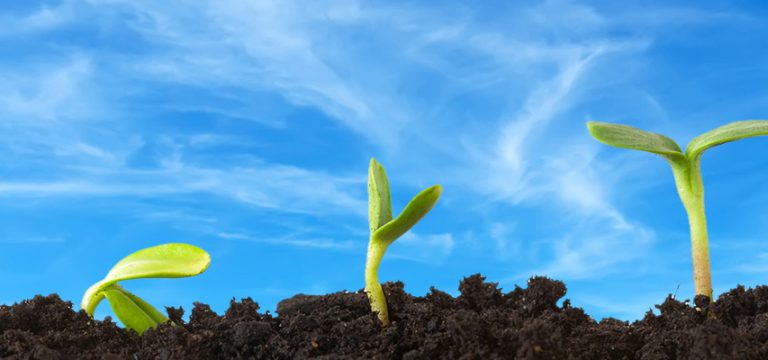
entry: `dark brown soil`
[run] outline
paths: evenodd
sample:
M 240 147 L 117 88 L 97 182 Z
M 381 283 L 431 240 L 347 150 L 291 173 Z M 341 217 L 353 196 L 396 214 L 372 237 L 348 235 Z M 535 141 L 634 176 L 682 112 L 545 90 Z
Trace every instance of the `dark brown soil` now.
M 12 306 L 0 306 L 0 359 L 246 359 L 250 358 L 289 359 L 316 357 L 328 359 L 512 359 L 768 359 L 768 286 L 747 290 L 740 286 L 723 295 L 710 307 L 706 298 L 696 299 L 697 308 L 669 297 L 658 307 L 660 315 L 648 312 L 642 320 L 632 323 L 611 319 L 596 322 L 566 299 L 560 307 L 556 304 L 566 291 L 564 283 L 541 277 L 531 278 L 526 289 L 518 288 L 505 294 L 478 274 L 464 279 L 459 286 L 462 295 L 456 298 L 434 289 L 424 297 L 414 297 L 404 292 L 402 283 L 386 283 L 385 288 L 390 306 L 392 325 L 382 330 L 370 312 L 365 294 L 344 292 L 321 296 L 298 295 L 279 303 L 277 317 L 261 313 L 253 300 L 233 301 L 225 314 L 220 317 L 205 304 L 195 304 L 188 323 L 181 321 L 182 309 L 168 308 L 169 315 L 178 325 L 164 325 L 141 336 L 119 328 L 111 320 L 92 321 L 82 312 L 73 312 L 71 303 L 62 301 L 57 295 L 39 296 Z

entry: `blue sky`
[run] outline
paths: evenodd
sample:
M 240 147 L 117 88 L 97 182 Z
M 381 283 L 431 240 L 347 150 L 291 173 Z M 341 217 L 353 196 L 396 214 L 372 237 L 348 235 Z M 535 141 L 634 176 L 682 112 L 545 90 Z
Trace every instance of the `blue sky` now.
M 36 294 L 56 292 L 77 303 L 87 287 L 101 278 L 118 259 L 137 249 L 166 242 L 187 242 L 201 246 L 212 254 L 211 268 L 200 277 L 174 280 L 154 279 L 125 282 L 126 287 L 156 305 L 185 306 L 200 300 L 223 312 L 231 298 L 252 297 L 268 310 L 292 294 L 361 289 L 368 233 L 366 187 L 368 160 L 376 156 L 388 170 L 396 212 L 420 189 L 440 182 L 444 195 L 431 214 L 391 247 L 380 268 L 381 280 L 404 280 L 408 292 L 425 294 L 431 285 L 456 295 L 460 278 L 479 272 L 509 291 L 536 273 L 567 281 L 569 299 L 596 317 L 637 318 L 671 292 L 688 299 L 693 293 L 688 225 L 667 165 L 658 157 L 606 147 L 590 138 L 583 123 L 588 120 L 619 122 L 666 134 L 684 144 L 700 133 L 734 120 L 768 118 L 768 27 L 762 2 L 577 2 L 573 1 L 446 3 L 329 1 L 71 1 L 4 2 L 0 13 L 0 303 L 12 303 Z M 703 158 L 715 293 L 739 285 L 765 284 L 768 271 L 768 139 L 755 138 L 712 149 Z M 110 314 L 107 306 L 100 306 L 98 316 Z

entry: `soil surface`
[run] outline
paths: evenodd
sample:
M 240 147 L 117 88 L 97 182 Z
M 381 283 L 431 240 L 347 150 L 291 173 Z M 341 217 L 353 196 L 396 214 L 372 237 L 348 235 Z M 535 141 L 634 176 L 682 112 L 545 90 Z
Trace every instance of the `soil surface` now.
M 12 306 L 0 306 L 0 359 L 291 359 L 313 357 L 328 359 L 728 359 L 768 359 L 768 286 L 748 290 L 740 286 L 723 295 L 711 306 L 705 297 L 697 298 L 694 306 L 669 297 L 658 307 L 660 315 L 649 311 L 642 320 L 632 323 L 611 319 L 597 322 L 567 300 L 558 305 L 566 290 L 564 283 L 541 277 L 530 278 L 526 287 L 504 293 L 478 274 L 462 280 L 459 287 L 461 294 L 455 298 L 434 288 L 425 297 L 414 297 L 404 292 L 402 283 L 386 283 L 384 288 L 388 298 L 392 326 L 383 329 L 370 311 L 366 295 L 360 291 L 355 293 L 343 292 L 322 296 L 298 295 L 279 303 L 276 317 L 259 311 L 259 306 L 252 300 L 233 301 L 224 315 L 217 315 L 205 304 L 195 304 L 188 322 L 182 322 L 183 309 L 167 308 L 170 317 L 177 325 L 165 324 L 140 336 L 120 328 L 110 320 L 93 321 L 82 311 L 73 311 L 71 302 L 62 301 L 57 295 L 39 296 Z

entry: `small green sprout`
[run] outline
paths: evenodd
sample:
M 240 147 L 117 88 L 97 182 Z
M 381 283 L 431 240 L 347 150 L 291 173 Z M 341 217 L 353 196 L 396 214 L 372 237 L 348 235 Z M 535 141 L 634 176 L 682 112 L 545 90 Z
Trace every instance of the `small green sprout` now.
M 365 272 L 365 290 L 368 295 L 372 311 L 377 314 L 382 326 L 389 326 L 388 309 L 386 299 L 378 279 L 378 268 L 388 246 L 410 229 L 433 208 L 441 194 L 442 188 L 439 184 L 428 188 L 415 196 L 407 205 L 401 214 L 393 220 L 389 183 L 383 166 L 374 159 L 371 158 L 368 183 L 370 235 Z
M 688 214 L 692 247 L 695 294 L 704 295 L 712 299 L 712 290 L 705 209 L 703 184 L 700 168 L 700 159 L 704 151 L 715 146 L 741 139 L 764 135 L 768 135 L 768 120 L 751 120 L 734 122 L 707 132 L 693 139 L 683 152 L 676 142 L 663 135 L 644 131 L 630 126 L 597 122 L 588 122 L 587 126 L 592 136 L 602 142 L 612 146 L 649 152 L 662 156 L 671 165 L 678 193 Z
M 92 317 L 99 303 L 106 297 L 119 320 L 128 328 L 134 330 L 139 334 L 162 323 L 167 322 L 168 318 L 147 302 L 124 289 L 118 282 L 124 280 L 146 278 L 173 278 L 195 276 L 205 271 L 210 263 L 210 255 L 203 250 L 195 246 L 179 243 L 170 243 L 143 249 L 133 253 L 119 261 L 109 272 L 105 278 L 91 286 L 85 293 L 80 306 Z

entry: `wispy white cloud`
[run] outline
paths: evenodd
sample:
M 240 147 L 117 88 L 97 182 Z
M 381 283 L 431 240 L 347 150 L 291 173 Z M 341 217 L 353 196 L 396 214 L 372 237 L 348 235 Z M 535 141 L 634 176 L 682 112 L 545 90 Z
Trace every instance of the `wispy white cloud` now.
M 452 254 L 455 244 L 454 236 L 450 233 L 436 234 L 418 234 L 410 231 L 394 242 L 390 247 L 387 258 L 400 259 L 432 264 L 439 264 Z
M 494 222 L 489 225 L 490 229 L 488 235 L 495 244 L 494 254 L 498 257 L 504 260 L 519 258 L 522 250 L 523 242 L 520 235 L 516 235 L 514 231 L 517 226 L 516 222 L 505 223 L 499 222 Z
M 521 19 L 535 35 L 486 28 L 470 14 L 441 25 L 429 15 L 461 12 L 449 6 L 433 9 L 361 4 L 352 0 L 309 6 L 288 2 L 252 2 L 248 1 L 190 2 L 186 8 L 149 1 L 89 2 L 95 12 L 128 12 L 134 15 L 128 25 L 145 39 L 166 49 L 124 64 L 127 71 L 171 83 L 241 92 L 230 96 L 237 99 L 257 91 L 275 91 L 296 105 L 315 107 L 374 143 L 393 150 L 407 145 L 396 141 L 401 135 L 455 156 L 454 173 L 475 174 L 458 180 L 481 194 L 512 203 L 554 201 L 581 218 L 603 218 L 604 225 L 629 233 L 635 226 L 610 204 L 608 185 L 591 166 L 596 150 L 571 139 L 555 149 L 545 135 L 568 107 L 578 101 L 576 89 L 599 60 L 604 62 L 610 55 L 641 51 L 648 41 L 612 39 L 601 34 L 609 22 L 592 8 L 567 1 L 550 2 L 526 8 Z M 157 170 L 138 170 L 125 166 L 126 160 L 142 143 L 115 153 L 87 141 L 60 142 L 55 153 L 64 156 L 76 155 L 111 165 L 105 172 L 70 175 L 67 179 L 0 183 L 0 195 L 126 195 L 207 192 L 262 208 L 313 214 L 332 209 L 363 215 L 365 202 L 347 188 L 360 182 L 280 164 L 230 168 L 185 163 L 184 150 L 172 144 Z M 462 118 L 417 110 L 435 104 L 449 114 L 456 110 L 445 102 L 471 91 L 489 91 L 489 96 L 498 97 L 497 85 L 507 84 L 526 101 L 499 119 L 475 121 L 495 133 L 493 142 L 481 140 L 489 131 L 456 134 L 452 129 L 463 124 Z M 7 96 L 6 108 L 44 118 L 61 117 L 62 102 L 87 103 L 64 95 L 73 93 L 74 76 L 85 76 L 92 70 L 88 61 L 79 61 L 38 89 L 52 89 L 46 105 L 33 107 L 41 96 Z M 408 84 L 407 76 L 381 77 L 370 69 L 385 65 L 389 72 L 435 69 L 441 74 L 433 78 L 448 92 L 417 106 L 400 91 Z M 389 65 L 376 58 L 378 52 L 370 53 L 357 48 L 362 44 L 344 45 L 338 31 L 350 27 L 369 34 L 376 44 L 391 46 L 380 54 L 392 54 Z M 572 242 L 561 246 L 556 264 L 600 264 L 590 258 L 579 262 L 565 252 L 588 251 L 589 246 Z M 452 236 L 431 236 L 411 243 L 453 249 Z M 548 32 L 561 33 L 566 31 L 586 34 L 587 42 L 573 42 L 556 38 L 546 42 Z M 178 110 L 223 112 L 237 118 L 230 110 L 203 105 L 172 105 Z M 457 157 L 453 148 L 467 142 L 481 146 Z M 387 23 L 391 31 L 387 34 L 371 33 L 367 26 Z M 222 140 L 216 137 L 191 137 L 191 145 Z M 456 58 L 456 54 L 476 60 L 471 67 Z
M 5 84 L 0 91 L 0 107 L 8 121 L 46 122 L 88 118 L 89 112 L 95 107 L 89 87 L 89 80 L 92 73 L 91 61 L 87 56 L 76 55 L 64 62 L 40 64 L 23 72 L 6 70 L 0 72 L 0 79 Z
M 535 156 L 529 149 L 537 144 L 529 144 L 534 140 L 535 132 L 543 132 L 554 117 L 567 108 L 569 97 L 573 85 L 583 73 L 591 61 L 601 53 L 602 49 L 598 48 L 587 54 L 568 63 L 554 79 L 534 90 L 527 100 L 519 115 L 513 120 L 507 122 L 502 126 L 495 155 L 489 157 L 493 173 L 499 175 L 489 178 L 501 184 L 490 184 L 496 194 L 518 201 L 534 195 L 536 191 L 543 190 L 527 183 L 531 180 L 530 168 Z M 545 190 L 555 190 L 550 185 Z
M 166 168 L 158 170 L 140 170 L 123 168 L 76 175 L 67 180 L 55 181 L 46 180 L 30 181 L 0 181 L 0 196 L 28 197 L 153 195 L 195 193 L 208 193 L 253 206 L 280 212 L 313 214 L 338 213 L 365 215 L 366 203 L 358 196 L 355 185 L 362 184 L 361 180 L 335 176 L 291 166 L 268 164 L 246 168 L 221 169 L 217 168 L 204 168 L 169 162 Z
M 339 241 L 331 239 L 315 238 L 316 239 L 298 238 L 294 238 L 290 236 L 284 237 L 264 237 L 254 236 L 237 233 L 222 232 L 217 234 L 218 237 L 224 239 L 241 240 L 266 244 L 291 246 L 303 248 L 313 248 L 326 249 L 347 250 L 355 247 L 360 244 L 352 241 Z
M 120 154 L 131 150 L 132 141 L 122 136 L 120 142 L 109 142 L 102 139 L 109 130 L 93 130 L 103 118 L 110 118 L 104 110 L 102 92 L 95 80 L 97 70 L 90 55 L 75 51 L 57 53 L 56 59 L 38 59 L 26 62 L 17 66 L 0 70 L 0 80 L 4 85 L 0 90 L 0 145 L 0 158 L 17 168 L 35 169 L 65 166 L 71 164 L 115 165 L 121 161 Z M 55 174 L 49 170 L 49 176 Z
M 589 313 L 599 312 L 605 314 L 611 314 L 611 317 L 623 320 L 632 321 L 639 318 L 647 311 L 655 311 L 658 315 L 658 310 L 653 307 L 655 304 L 659 304 L 663 302 L 666 295 L 662 292 L 649 293 L 646 292 L 638 294 L 630 300 L 624 299 L 618 301 L 592 293 L 593 294 L 581 294 L 576 298 L 572 299 L 574 306 L 586 308 Z M 602 319 L 595 319 L 599 321 Z
M 33 237 L 28 237 L 19 239 L 11 238 L 4 238 L 0 239 L 0 243 L 5 244 L 24 244 L 33 245 L 56 244 L 61 244 L 67 242 L 66 238 L 62 236 L 35 236 Z
M 366 93 L 360 90 L 353 80 L 341 74 L 338 61 L 343 54 L 323 54 L 323 37 L 317 31 L 324 25 L 330 26 L 355 20 L 357 4 L 336 4 L 330 8 L 309 6 L 300 3 L 267 1 L 257 2 L 237 1 L 195 2 L 185 11 L 179 12 L 176 6 L 147 1 L 123 3 L 143 20 L 133 23 L 134 29 L 151 41 L 168 47 L 172 50 L 144 59 L 131 66 L 134 70 L 161 80 L 202 86 L 233 87 L 246 91 L 275 90 L 296 105 L 316 107 L 347 126 L 371 137 L 383 139 L 389 136 L 381 114 L 375 114 Z M 206 24 L 202 28 L 193 24 Z
M 401 137 L 420 137 L 419 141 L 429 141 L 430 136 L 422 133 L 441 123 L 461 125 L 458 119 L 439 117 L 435 111 L 427 111 L 402 91 L 429 79 L 411 79 L 406 76 L 387 76 L 371 69 L 386 68 L 388 73 L 405 75 L 419 69 L 440 71 L 442 76 L 434 78 L 442 88 L 440 96 L 426 99 L 430 106 L 445 107 L 450 98 L 495 84 L 510 84 L 515 78 L 528 82 L 540 81 L 542 69 L 576 57 L 585 65 L 595 49 L 634 46 L 637 40 L 620 42 L 597 38 L 586 45 L 561 41 L 551 43 L 525 35 L 485 28 L 469 16 L 461 16 L 443 25 L 435 16 L 462 12 L 449 6 L 432 8 L 415 8 L 369 4 L 362 6 L 354 1 L 329 2 L 312 6 L 290 2 L 260 2 L 230 1 L 193 3 L 184 12 L 171 5 L 147 1 L 131 2 L 112 1 L 93 5 L 110 12 L 110 5 L 119 4 L 114 11 L 129 9 L 139 19 L 129 24 L 146 39 L 169 49 L 125 65 L 143 75 L 159 80 L 222 89 L 233 87 L 247 92 L 263 90 L 276 91 L 294 104 L 318 108 L 337 121 L 387 149 L 398 145 Z M 553 22 L 540 19 L 557 13 L 546 7 L 532 7 L 519 21 L 530 23 L 529 32 L 546 34 Z M 558 21 L 569 29 L 576 25 L 595 28 L 599 18 L 587 7 L 570 4 L 569 23 Z M 368 35 L 374 44 L 362 44 L 349 35 L 351 28 Z M 576 65 L 563 75 L 563 84 L 581 71 Z M 389 29 L 387 33 L 371 32 L 370 24 L 381 24 Z M 465 57 L 474 60 L 472 67 L 459 60 Z M 539 99 L 547 99 L 544 89 L 540 89 Z M 551 88 L 563 92 L 568 88 Z M 385 61 L 380 54 L 392 58 Z M 221 111 L 207 107 L 208 111 Z M 207 24 L 202 27 L 190 24 Z
M 386 258 L 403 260 L 429 264 L 440 264 L 453 253 L 455 242 L 453 234 L 416 234 L 411 231 L 404 235 L 394 243 L 388 251 Z M 330 238 L 307 238 L 318 232 L 315 230 L 290 233 L 280 236 L 246 234 L 237 232 L 219 232 L 214 235 L 220 239 L 241 240 L 264 244 L 277 245 L 305 248 L 313 248 L 333 250 L 346 250 L 362 252 L 366 245 L 366 241 L 352 240 L 341 241 Z
M 551 262 L 543 267 L 531 272 L 537 274 L 543 274 L 559 278 L 573 280 L 604 277 L 619 272 L 629 272 L 626 265 L 639 260 L 645 260 L 652 248 L 656 233 L 641 225 L 629 225 L 618 227 L 610 222 L 600 221 L 588 221 L 553 241 L 553 258 Z M 630 272 L 637 273 L 637 268 Z
M 637 27 L 642 27 L 646 29 L 661 32 L 676 28 L 703 26 L 712 26 L 717 24 L 738 22 L 743 25 L 760 25 L 760 20 L 748 13 L 736 8 L 722 7 L 714 9 L 702 4 L 702 6 L 687 6 L 669 5 L 657 6 L 642 9 L 632 6 L 623 7 L 616 16 L 607 19 L 607 24 Z
M 29 13 L 20 16 L 16 14 L 4 14 L 0 13 L 0 22 L 4 25 L 0 30 L 0 37 L 5 36 L 14 36 L 40 33 L 53 30 L 63 25 L 70 23 L 76 19 L 74 5 L 72 1 L 64 1 L 54 6 L 46 5 L 42 6 Z
M 171 221 L 176 221 L 186 223 L 193 223 L 214 224 L 218 222 L 217 218 L 213 216 L 206 216 L 198 215 L 180 210 L 169 210 L 165 211 L 152 211 L 152 212 L 136 214 L 136 216 L 141 218 L 164 222 Z
M 637 46 L 610 48 L 603 45 L 597 45 L 571 49 L 570 56 L 560 60 L 558 69 L 551 78 L 532 89 L 523 105 L 510 120 L 501 121 L 495 143 L 489 146 L 480 142 L 472 143 L 473 163 L 464 183 L 499 201 L 517 204 L 532 204 L 547 207 L 558 221 L 550 224 L 560 228 L 544 253 L 551 254 L 551 259 L 534 272 L 570 279 L 595 276 L 618 263 L 633 259 L 647 249 L 653 238 L 653 233 L 640 224 L 630 221 L 612 204 L 609 197 L 615 177 L 605 176 L 601 168 L 595 167 L 597 150 L 596 144 L 589 143 L 583 125 L 577 128 L 582 131 L 571 136 L 552 128 L 574 122 L 562 117 L 571 106 L 578 103 L 580 94 L 578 87 L 587 81 L 592 65 L 602 57 L 610 56 L 612 52 L 637 51 Z M 515 252 L 521 251 L 516 245 Z
M 753 254 L 746 254 L 746 252 L 740 252 L 743 257 L 737 264 L 734 264 L 730 267 L 722 270 L 729 271 L 734 271 L 739 273 L 754 274 L 763 274 L 768 273 L 768 252 L 764 251 L 764 241 L 763 243 L 747 245 L 750 249 L 756 249 L 763 250 Z M 721 251 L 726 249 L 716 249 Z
M 313 3 L 238 0 L 169 2 L 109 0 L 70 2 L 40 8 L 8 22 L 0 37 L 52 31 L 74 20 L 97 18 L 106 29 L 119 32 L 145 48 L 139 53 L 72 45 L 13 69 L 0 70 L 0 117 L 0 136 L 8 163 L 30 170 L 43 163 L 45 171 L 16 174 L 0 180 L 0 197 L 74 197 L 208 194 L 279 213 L 365 216 L 364 177 L 310 169 L 271 159 L 235 161 L 216 154 L 202 161 L 192 155 L 222 144 L 255 145 L 239 133 L 173 129 L 170 134 L 150 134 L 159 128 L 135 120 L 147 114 L 132 109 L 130 101 L 151 94 L 148 107 L 218 119 L 254 121 L 273 130 L 292 131 L 310 125 L 311 120 L 297 115 L 290 124 L 276 107 L 313 108 L 368 142 L 360 151 L 385 152 L 395 186 L 440 178 L 456 192 L 443 198 L 459 211 L 488 206 L 480 224 L 490 223 L 490 246 L 504 260 L 531 252 L 541 255 L 530 264 L 536 271 L 569 279 L 599 277 L 643 256 L 654 243 L 655 234 L 616 205 L 617 184 L 628 179 L 628 166 L 613 158 L 597 158 L 602 148 L 587 137 L 583 124 L 588 113 L 575 110 L 592 91 L 617 77 L 634 75 L 627 63 L 650 49 L 655 35 L 683 22 L 700 24 L 737 19 L 742 15 L 676 8 L 613 14 L 577 1 L 510 4 L 503 21 L 485 21 L 491 13 L 463 4 L 430 5 L 336 1 Z M 436 234 L 408 234 L 393 245 L 391 256 L 415 261 L 440 263 L 466 245 L 447 232 Z M 327 236 L 320 231 L 281 238 L 240 231 L 216 232 L 219 238 L 341 250 L 359 246 Z M 647 89 L 632 89 L 632 95 L 638 94 L 656 118 L 666 118 L 665 103 Z M 545 241 L 515 240 L 543 223 L 548 227 Z M 148 164 L 131 163 L 156 140 L 161 156 L 149 155 Z M 532 207 L 544 214 L 529 222 L 510 219 Z M 648 27 L 622 37 L 627 21 Z M 183 214 L 155 212 L 155 219 L 185 219 Z M 193 101 L 165 88 L 194 90 Z
M 541 61 L 554 63 L 554 69 L 538 73 L 538 85 L 528 91 L 523 103 L 510 119 L 501 121 L 495 133 L 496 142 L 490 146 L 478 141 L 466 141 L 467 153 L 472 154 L 472 171 L 460 170 L 455 174 L 466 174 L 464 183 L 500 201 L 527 206 L 534 205 L 539 209 L 549 209 L 553 219 L 549 224 L 549 240 L 523 245 L 528 248 L 546 248 L 540 252 L 550 259 L 542 259 L 544 265 L 526 274 L 541 273 L 566 279 L 580 279 L 600 277 L 622 269 L 621 265 L 636 262 L 654 249 L 655 233 L 638 220 L 628 218 L 614 203 L 617 184 L 623 182 L 626 187 L 630 166 L 617 159 L 598 159 L 599 145 L 588 137 L 582 122 L 589 120 L 584 114 L 574 119 L 572 109 L 585 98 L 585 88 L 597 86 L 595 78 L 606 79 L 604 67 L 610 69 L 613 63 L 643 53 L 652 43 L 647 39 L 615 39 L 604 34 L 605 30 L 617 24 L 613 19 L 608 19 L 586 7 L 571 2 L 551 1 L 531 11 L 533 19 L 541 19 L 541 24 L 569 27 L 593 42 L 551 44 L 530 52 Z M 564 4 L 577 7 L 579 11 L 566 12 L 589 21 L 551 21 L 554 14 L 545 10 L 552 5 Z M 662 121 L 666 116 L 663 107 L 651 96 L 646 94 L 645 99 L 652 104 Z M 519 56 L 513 62 L 517 68 L 522 63 Z M 548 53 L 557 54 L 557 58 L 543 56 Z

